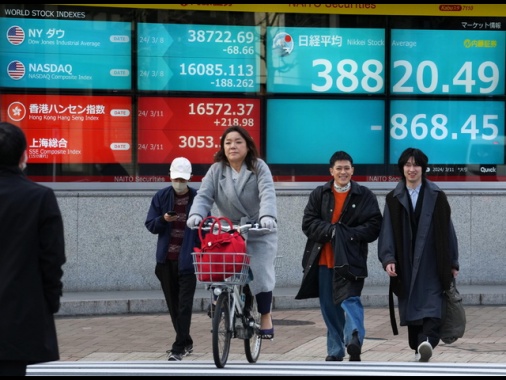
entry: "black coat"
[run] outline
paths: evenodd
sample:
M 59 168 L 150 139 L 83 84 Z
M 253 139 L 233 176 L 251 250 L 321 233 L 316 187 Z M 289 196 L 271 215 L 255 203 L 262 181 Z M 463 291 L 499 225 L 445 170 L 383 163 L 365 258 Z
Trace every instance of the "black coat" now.
M 442 312 L 443 289 L 449 289 L 452 277 L 451 268 L 459 269 L 459 259 L 458 242 L 455 229 L 451 217 L 451 210 L 446 195 L 435 183 L 428 180 L 424 180 L 423 200 L 415 238 L 413 233 L 409 209 L 409 195 L 404 181 L 399 182 L 395 189 L 388 193 L 383 214 L 384 218 L 378 242 L 378 257 L 384 269 L 390 263 L 396 263 L 397 277 L 390 277 L 392 288 L 398 297 L 398 304 L 400 325 L 404 326 L 414 321 L 418 321 L 424 318 L 441 318 Z M 416 242 L 413 248 L 413 238 Z
M 346 252 L 353 254 L 347 258 L 350 265 L 350 271 L 354 272 L 360 279 L 357 283 L 357 287 L 348 289 L 348 296 L 359 295 L 363 286 L 363 279 L 367 277 L 367 267 L 368 243 L 375 241 L 378 237 L 382 222 L 382 218 L 377 199 L 370 189 L 351 180 L 351 189 L 346 199 L 340 219 L 336 225 L 331 223 L 333 211 L 335 206 L 332 188 L 334 180 L 330 181 L 312 191 L 305 209 L 302 224 L 302 229 L 307 238 L 306 244 L 302 260 L 303 274 L 302 284 L 295 299 L 319 298 L 318 271 L 318 264 L 322 248 L 324 244 L 331 241 L 334 229 L 340 228 L 346 240 L 339 242 L 346 246 Z M 335 249 L 342 249 L 334 244 Z
M 66 260 L 65 254 L 64 235 L 62 216 L 53 190 L 31 181 L 16 167 L 0 166 L 0 346 L 0 361 L 12 360 L 25 361 L 30 364 L 58 360 L 59 353 L 54 315 L 59 309 L 62 292 L 62 267 Z

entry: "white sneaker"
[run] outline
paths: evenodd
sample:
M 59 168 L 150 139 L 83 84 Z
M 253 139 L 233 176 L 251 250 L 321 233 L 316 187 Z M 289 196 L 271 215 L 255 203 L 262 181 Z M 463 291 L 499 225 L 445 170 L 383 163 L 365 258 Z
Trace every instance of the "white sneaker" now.
M 420 354 L 420 358 L 419 361 L 422 362 L 428 362 L 432 355 L 432 348 L 431 344 L 427 341 L 423 341 L 418 347 L 418 353 Z
M 188 345 L 190 346 L 186 346 L 182 355 L 184 357 L 190 355 L 193 351 L 193 345 Z M 172 349 L 170 349 L 165 352 L 170 356 L 172 352 Z
M 183 356 L 187 356 L 191 354 L 193 351 L 193 345 L 190 345 L 186 346 L 184 351 Z
M 171 353 L 168 358 L 168 361 L 182 361 L 183 355 L 184 354 L 175 353 Z

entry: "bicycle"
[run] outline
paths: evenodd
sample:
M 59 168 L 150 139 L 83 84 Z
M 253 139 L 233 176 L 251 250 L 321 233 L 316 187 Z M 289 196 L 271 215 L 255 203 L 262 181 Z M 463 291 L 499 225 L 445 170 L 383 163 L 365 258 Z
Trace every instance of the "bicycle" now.
M 215 305 L 212 314 L 212 338 L 213 358 L 217 368 L 224 368 L 228 360 L 232 338 L 243 339 L 245 354 L 249 363 L 256 363 L 261 352 L 262 339 L 259 333 L 261 316 L 258 310 L 256 300 L 249 289 L 248 283 L 251 278 L 249 255 L 237 255 L 230 253 L 205 252 L 211 256 L 211 265 L 214 257 L 218 258 L 215 263 L 223 266 L 219 273 L 225 277 L 223 281 L 198 281 L 205 284 L 211 295 L 211 305 Z M 269 233 L 270 229 L 262 228 L 256 222 L 232 227 L 237 230 L 247 239 L 247 233 Z M 201 253 L 192 253 L 197 278 L 201 275 L 211 274 L 203 271 L 196 258 Z M 230 255 L 228 262 L 234 265 L 223 265 L 223 259 L 225 255 Z M 210 231 L 212 226 L 205 226 L 202 230 Z M 226 231 L 232 228 L 221 226 Z M 217 275 L 214 270 L 212 275 Z

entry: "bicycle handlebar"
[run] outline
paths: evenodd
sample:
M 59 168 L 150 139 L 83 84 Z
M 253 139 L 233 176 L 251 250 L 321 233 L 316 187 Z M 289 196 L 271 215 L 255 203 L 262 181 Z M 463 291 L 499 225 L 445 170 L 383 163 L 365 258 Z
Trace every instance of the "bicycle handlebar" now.
M 223 231 L 227 232 L 231 230 L 238 230 L 241 234 L 250 231 L 268 233 L 272 230 L 268 228 L 260 227 L 259 223 L 247 223 L 242 225 L 234 225 L 231 227 L 228 225 L 221 225 L 221 229 Z M 211 220 L 208 224 L 203 226 L 202 229 L 204 231 L 211 231 L 213 224 Z M 213 231 L 219 231 L 220 227 L 216 225 L 214 225 Z M 190 229 L 199 229 L 199 226 L 194 226 Z

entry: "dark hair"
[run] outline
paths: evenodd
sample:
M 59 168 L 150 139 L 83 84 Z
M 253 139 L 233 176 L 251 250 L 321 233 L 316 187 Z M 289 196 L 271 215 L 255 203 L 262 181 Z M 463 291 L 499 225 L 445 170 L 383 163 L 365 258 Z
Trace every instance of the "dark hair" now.
M 254 141 L 249 132 L 244 128 L 240 126 L 232 126 L 225 130 L 221 137 L 220 142 L 221 146 L 219 151 L 215 154 L 214 159 L 215 162 L 221 162 L 229 166 L 229 163 L 224 151 L 225 141 L 227 135 L 232 132 L 237 132 L 245 139 L 248 150 L 245 160 L 248 169 L 255 172 L 255 165 L 256 161 L 259 156 L 258 150 Z
M 0 122 L 0 165 L 14 166 L 18 166 L 21 158 L 27 146 L 25 134 L 22 129 L 8 122 Z
M 405 180 L 404 169 L 405 165 L 412 156 L 415 164 L 421 166 L 422 170 L 422 178 L 425 178 L 428 165 L 428 157 L 419 149 L 410 147 L 404 150 L 401 154 L 398 161 L 398 167 L 403 180 Z
M 336 151 L 331 157 L 329 161 L 329 162 L 331 169 L 334 165 L 336 161 L 350 161 L 350 162 L 353 167 L 353 160 L 351 156 L 347 153 L 343 151 Z

